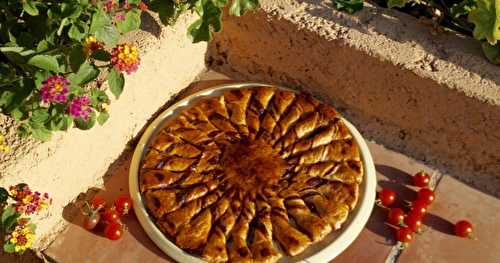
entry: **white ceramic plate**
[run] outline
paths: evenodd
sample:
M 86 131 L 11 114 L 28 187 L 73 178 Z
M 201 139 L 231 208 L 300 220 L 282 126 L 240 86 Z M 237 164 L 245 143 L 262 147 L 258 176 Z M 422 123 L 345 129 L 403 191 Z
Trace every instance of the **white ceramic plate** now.
M 163 112 L 151 123 L 142 136 L 134 152 L 129 172 L 129 188 L 134 207 L 135 213 L 140 223 L 148 235 L 160 249 L 172 258 L 179 262 L 205 262 L 205 261 L 180 249 L 161 232 L 147 212 L 140 190 L 140 185 L 138 176 L 141 162 L 147 151 L 150 142 L 161 129 L 169 118 L 176 116 L 179 112 L 193 101 L 206 96 L 217 96 L 221 95 L 223 91 L 230 89 L 263 86 L 276 86 L 258 83 L 240 83 L 238 84 L 229 84 L 221 85 L 195 93 L 183 99 L 171 106 Z M 325 239 L 307 248 L 306 251 L 295 257 L 283 257 L 279 262 L 327 262 L 337 256 L 351 244 L 359 234 L 367 222 L 372 210 L 375 199 L 376 179 L 375 169 L 372 157 L 364 139 L 353 125 L 345 119 L 343 119 L 359 146 L 364 167 L 364 176 L 360 188 L 359 201 L 355 209 L 351 213 L 347 221 L 343 224 L 342 228 L 329 234 Z M 278 87 L 279 88 L 289 90 L 289 89 Z

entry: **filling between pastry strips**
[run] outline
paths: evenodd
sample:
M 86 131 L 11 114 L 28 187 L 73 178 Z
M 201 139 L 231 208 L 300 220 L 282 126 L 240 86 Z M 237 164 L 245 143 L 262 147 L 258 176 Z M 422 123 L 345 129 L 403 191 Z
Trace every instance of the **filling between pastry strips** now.
M 150 148 L 143 161 L 140 176 L 141 188 L 148 211 L 155 220 L 161 231 L 179 247 L 210 262 L 275 262 L 284 256 L 296 256 L 340 227 L 356 204 L 363 171 L 358 147 L 339 115 L 333 108 L 309 96 L 269 87 L 228 90 L 222 96 L 200 99 L 167 123 L 163 129 L 152 141 Z

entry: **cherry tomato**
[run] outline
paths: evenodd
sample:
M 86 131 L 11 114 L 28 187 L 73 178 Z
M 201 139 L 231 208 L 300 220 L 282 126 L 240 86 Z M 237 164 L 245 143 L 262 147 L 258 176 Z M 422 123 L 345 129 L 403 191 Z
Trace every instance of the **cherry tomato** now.
M 404 222 L 405 214 L 403 210 L 399 208 L 391 208 L 388 213 L 387 222 L 393 225 L 399 225 Z
M 405 225 L 414 232 L 416 233 L 420 233 L 422 229 L 421 230 L 422 226 L 421 218 L 417 215 L 411 212 L 410 213 L 404 220 Z
M 466 220 L 461 220 L 456 223 L 454 229 L 456 235 L 460 237 L 463 237 L 472 238 L 473 231 L 473 227 L 471 223 Z
M 91 201 L 91 205 L 92 209 L 97 210 L 103 209 L 106 205 L 106 202 L 104 198 L 100 196 L 95 196 Z
M 396 240 L 402 243 L 409 243 L 411 242 L 413 238 L 412 231 L 410 228 L 406 227 L 402 227 L 397 230 L 395 238 L 396 238 Z
M 117 240 L 121 238 L 123 234 L 123 228 L 121 224 L 115 222 L 108 224 L 104 230 L 105 237 L 111 240 Z
M 118 213 L 115 209 L 110 209 L 108 208 L 103 212 L 102 217 L 104 221 L 110 223 L 114 223 L 119 221 L 120 217 Z
M 415 217 L 422 219 L 425 215 L 427 212 L 427 203 L 424 201 L 420 199 L 416 199 L 418 200 L 413 201 L 411 205 L 411 213 L 414 214 Z
M 392 189 L 384 188 L 379 192 L 378 193 L 378 198 L 380 202 L 382 205 L 387 207 L 392 205 L 395 202 L 396 198 L 396 194 Z
M 86 216 L 84 220 L 84 228 L 88 230 L 91 230 L 95 228 L 99 222 L 101 218 L 100 214 L 97 212 L 93 212 L 95 213 L 91 213 L 90 216 Z
M 422 171 L 417 173 L 413 176 L 413 184 L 418 187 L 427 187 L 430 181 L 430 176 L 429 174 Z
M 435 195 L 433 191 L 427 188 L 422 188 L 418 193 L 418 199 L 423 201 L 428 205 L 429 205 L 434 202 L 435 198 Z
M 116 211 L 121 215 L 125 215 L 129 213 L 129 212 L 132 208 L 132 200 L 127 196 L 120 196 L 114 201 Z

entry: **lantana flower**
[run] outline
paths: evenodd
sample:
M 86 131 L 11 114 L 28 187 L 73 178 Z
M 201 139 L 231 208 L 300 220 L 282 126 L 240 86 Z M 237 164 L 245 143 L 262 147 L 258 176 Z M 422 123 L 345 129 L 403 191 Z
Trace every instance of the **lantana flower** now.
M 77 96 L 73 98 L 69 106 L 69 111 L 70 115 L 74 118 L 81 118 L 86 121 L 88 121 L 93 110 L 90 104 L 91 103 L 89 98 L 86 94 L 81 96 Z
M 27 220 L 23 218 L 18 219 L 18 224 L 15 228 L 13 232 L 6 236 L 6 241 L 7 241 L 15 246 L 14 249 L 16 253 L 22 253 L 28 249 L 32 247 L 32 244 L 35 239 L 35 235 Z
M 113 48 L 111 53 L 112 55 L 111 60 L 111 64 L 118 70 L 122 72 L 127 72 L 125 73 L 130 74 L 137 71 L 140 61 L 138 49 L 135 45 L 126 43 L 124 44 L 120 44 Z
M 40 94 L 41 98 L 44 103 L 65 103 L 67 100 L 67 96 L 69 92 L 68 86 L 70 81 L 62 76 L 55 75 L 48 78 L 43 82 L 40 90 Z
M 101 42 L 97 41 L 96 37 L 94 36 L 89 36 L 85 38 L 84 49 L 86 55 L 89 56 L 95 51 L 104 47 L 104 44 Z
M 32 192 L 28 185 L 21 186 L 23 187 L 17 186 L 11 186 L 9 189 L 10 194 L 16 202 L 14 205 L 14 207 L 17 212 L 24 213 L 27 215 L 38 213 L 38 212 L 47 208 L 51 204 L 52 200 L 47 193 L 42 194 L 38 191 Z
M 125 20 L 125 16 L 124 12 L 117 12 L 114 17 L 115 19 L 115 21 L 121 21 Z
M 3 152 L 7 154 L 10 152 L 10 147 L 6 145 L 4 137 L 1 133 L 0 136 L 0 152 Z
M 118 3 L 114 0 L 107 0 L 104 5 L 104 11 L 108 12 L 109 13 L 113 11 L 114 9 L 118 7 Z
M 139 5 L 140 10 L 143 11 L 147 11 L 148 9 L 147 3 L 146 5 L 142 0 Z

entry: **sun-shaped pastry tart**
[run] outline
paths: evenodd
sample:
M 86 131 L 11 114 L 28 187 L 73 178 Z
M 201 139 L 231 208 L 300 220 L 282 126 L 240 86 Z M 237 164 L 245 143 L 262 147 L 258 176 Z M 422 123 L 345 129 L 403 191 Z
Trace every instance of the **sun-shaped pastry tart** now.
M 323 239 L 331 232 L 340 228 L 356 204 L 358 197 L 358 189 L 363 176 L 363 168 L 357 144 L 335 109 L 309 96 L 271 87 L 257 87 L 227 90 L 221 96 L 200 98 L 167 122 L 164 128 L 153 138 L 142 164 L 140 173 L 141 191 L 145 199 L 147 209 L 161 231 L 179 247 L 210 262 L 274 262 L 284 255 L 293 256 L 300 254 L 310 245 Z

